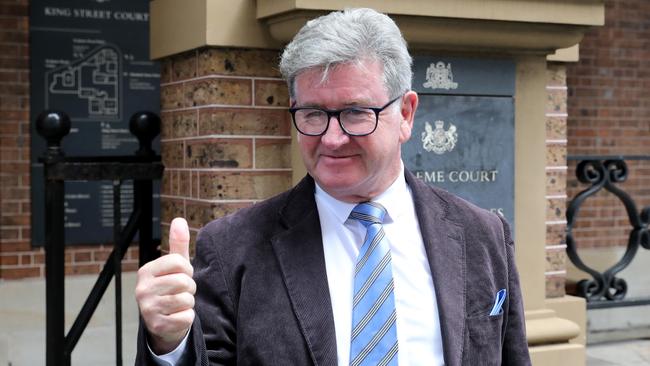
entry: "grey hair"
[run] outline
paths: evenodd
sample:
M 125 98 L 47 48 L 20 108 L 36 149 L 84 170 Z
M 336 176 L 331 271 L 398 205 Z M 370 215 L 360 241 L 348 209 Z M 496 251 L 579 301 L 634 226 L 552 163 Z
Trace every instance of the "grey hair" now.
M 339 11 L 308 21 L 285 48 L 279 64 L 280 71 L 288 84 L 291 98 L 295 96 L 294 80 L 301 72 L 314 68 L 323 68 L 323 81 L 325 81 L 329 70 L 337 65 L 350 62 L 359 63 L 367 59 L 379 61 L 383 66 L 383 82 L 390 97 L 395 97 L 402 93 L 411 89 L 412 69 L 412 58 L 408 51 L 406 42 L 394 21 L 386 15 L 365 7 Z

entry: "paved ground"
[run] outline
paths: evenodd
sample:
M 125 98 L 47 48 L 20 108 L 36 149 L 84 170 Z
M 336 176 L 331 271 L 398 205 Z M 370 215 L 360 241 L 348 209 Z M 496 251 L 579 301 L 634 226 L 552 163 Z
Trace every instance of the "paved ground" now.
M 44 332 L 45 319 L 43 299 L 45 291 L 44 280 L 0 282 L 0 366 L 21 366 L 44 365 Z M 114 347 L 114 300 L 111 285 L 72 355 L 72 365 L 81 365 L 110 366 L 115 365 Z M 587 346 L 587 366 L 638 366 L 643 365 L 650 366 L 650 339 L 592 344 Z M 135 353 L 135 337 L 137 330 L 137 308 L 132 294 L 135 286 L 135 273 L 124 273 L 123 278 L 123 328 L 124 366 L 133 364 Z M 95 281 L 95 276 L 77 276 L 66 279 L 66 323 L 69 327 Z
M 646 366 L 650 365 L 650 339 L 640 340 L 614 342 L 587 345 L 587 366 L 612 366 L 616 365 L 627 366 Z
M 45 307 L 44 303 L 45 285 L 42 279 L 25 280 L 0 282 L 0 366 L 24 366 L 45 365 Z M 115 366 L 115 359 L 114 292 L 112 282 L 72 354 L 72 365 Z M 133 293 L 135 285 L 135 273 L 124 273 L 122 306 L 123 314 L 123 365 L 133 365 L 135 356 L 135 336 L 137 332 L 138 314 Z M 95 281 L 97 276 L 76 276 L 66 278 L 65 291 L 66 307 L 65 322 L 68 330 Z

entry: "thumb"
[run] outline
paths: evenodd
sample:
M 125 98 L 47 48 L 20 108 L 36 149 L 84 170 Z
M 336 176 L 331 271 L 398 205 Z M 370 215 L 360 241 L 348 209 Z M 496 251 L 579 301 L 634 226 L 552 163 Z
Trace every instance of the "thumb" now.
M 170 253 L 174 253 L 179 254 L 189 261 L 189 247 L 190 235 L 188 226 L 187 221 L 183 218 L 177 217 L 172 220 L 169 233 L 169 249 Z

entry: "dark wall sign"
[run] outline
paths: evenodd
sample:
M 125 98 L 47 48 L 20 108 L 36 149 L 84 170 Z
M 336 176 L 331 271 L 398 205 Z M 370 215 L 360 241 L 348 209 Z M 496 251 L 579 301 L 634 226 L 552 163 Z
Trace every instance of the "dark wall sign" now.
M 160 113 L 160 66 L 149 60 L 149 0 L 34 0 L 30 2 L 31 124 L 40 112 L 46 109 L 55 109 L 65 111 L 72 120 L 71 133 L 63 139 L 63 149 L 67 156 L 89 156 L 132 155 L 138 146 L 137 139 L 129 133 L 128 120 L 135 111 L 147 110 Z M 67 244 L 112 242 L 112 182 L 71 182 L 66 184 L 65 223 Z M 38 160 L 45 150 L 45 142 L 32 128 L 31 140 L 32 218 L 32 237 L 34 243 L 40 245 L 44 240 L 44 194 L 43 169 Z M 127 205 L 132 205 L 132 185 L 128 181 L 122 190 L 122 197 L 127 206 L 123 209 L 124 223 L 131 210 Z M 154 236 L 159 238 L 159 201 L 158 197 L 159 187 L 154 186 Z M 159 141 L 154 141 L 154 148 L 159 152 Z
M 514 221 L 514 105 L 513 101 L 515 73 L 514 63 L 509 60 L 464 59 L 422 56 L 415 58 L 413 88 L 421 97 L 411 138 L 402 148 L 403 161 L 407 167 L 428 184 L 438 186 L 467 199 L 477 205 L 502 215 L 513 225 Z

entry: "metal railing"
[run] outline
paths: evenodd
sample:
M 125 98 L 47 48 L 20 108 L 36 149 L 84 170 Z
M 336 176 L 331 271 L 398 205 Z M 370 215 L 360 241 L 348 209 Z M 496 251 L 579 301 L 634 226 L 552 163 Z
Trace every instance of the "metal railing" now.
M 650 234 L 648 226 L 650 219 L 650 207 L 646 207 L 639 211 L 634 201 L 629 194 L 616 185 L 626 180 L 628 176 L 628 167 L 626 161 L 637 160 L 650 160 L 650 156 L 569 156 L 567 160 L 574 160 L 579 161 L 576 168 L 576 176 L 579 181 L 590 186 L 578 193 L 570 202 L 566 210 L 567 226 L 566 240 L 568 257 L 577 268 L 591 275 L 592 279 L 583 279 L 576 283 L 576 294 L 587 299 L 587 307 L 591 309 L 645 305 L 650 305 L 650 297 L 642 298 L 626 299 L 628 286 L 626 281 L 616 275 L 631 263 L 640 247 L 650 250 Z M 577 220 L 580 208 L 587 199 L 595 195 L 602 190 L 608 191 L 620 200 L 625 207 L 629 223 L 631 227 L 625 252 L 618 262 L 601 272 L 586 264 L 579 255 L 573 231 Z
M 40 160 L 44 164 L 45 187 L 45 259 L 46 281 L 46 366 L 70 365 L 72 353 L 113 277 L 115 278 L 116 364 L 122 366 L 121 261 L 135 236 L 139 233 L 139 266 L 161 255 L 152 237 L 153 197 L 153 180 L 160 180 L 164 169 L 160 157 L 152 149 L 152 141 L 160 133 L 160 118 L 152 112 L 137 112 L 130 118 L 130 131 L 139 139 L 139 148 L 133 156 L 66 157 L 61 147 L 61 141 L 70 131 L 70 118 L 62 111 L 45 111 L 36 118 L 36 130 L 47 142 L 47 151 Z M 86 180 L 90 181 L 109 180 L 113 182 L 113 249 L 88 297 L 69 331 L 65 333 L 65 293 L 64 270 L 65 266 L 64 201 L 65 181 Z M 134 196 L 134 208 L 125 226 L 121 228 L 120 191 L 123 180 L 133 180 Z

